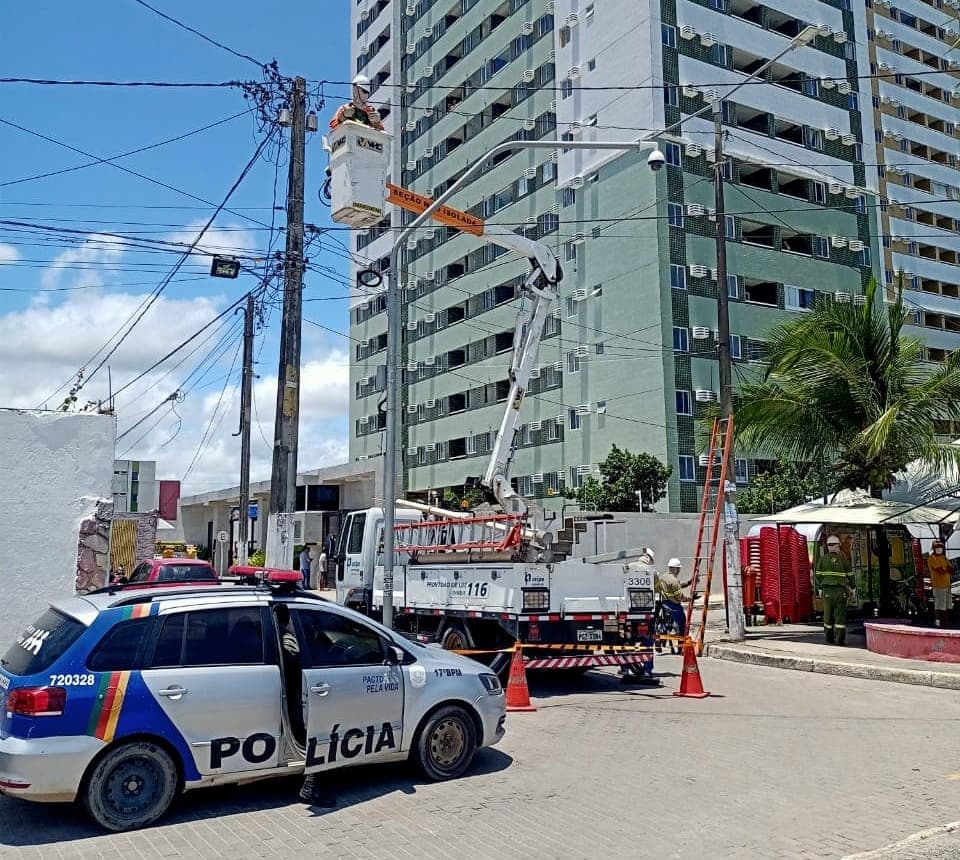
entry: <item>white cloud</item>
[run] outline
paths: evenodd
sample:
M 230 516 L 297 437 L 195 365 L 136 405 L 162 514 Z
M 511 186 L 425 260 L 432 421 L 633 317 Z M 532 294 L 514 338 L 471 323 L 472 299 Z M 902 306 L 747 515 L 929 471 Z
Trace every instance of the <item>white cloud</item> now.
M 227 224 L 222 227 L 210 227 L 199 242 L 193 256 L 201 256 L 205 258 L 210 254 L 237 255 L 248 255 L 257 248 L 257 240 L 254 232 L 235 224 Z M 199 220 L 188 225 L 185 229 L 170 233 L 164 237 L 165 241 L 189 246 L 194 242 L 206 222 Z
M 20 257 L 19 251 L 14 246 L 4 243 L 0 243 L 0 265 L 17 261 Z
M 122 248 L 116 239 L 108 236 L 91 234 L 81 244 L 63 251 L 57 255 L 41 277 L 41 284 L 46 289 L 51 289 L 60 285 L 64 274 L 70 274 L 71 286 L 78 287 L 98 286 L 104 283 L 104 276 L 109 275 L 118 265 L 123 255 Z

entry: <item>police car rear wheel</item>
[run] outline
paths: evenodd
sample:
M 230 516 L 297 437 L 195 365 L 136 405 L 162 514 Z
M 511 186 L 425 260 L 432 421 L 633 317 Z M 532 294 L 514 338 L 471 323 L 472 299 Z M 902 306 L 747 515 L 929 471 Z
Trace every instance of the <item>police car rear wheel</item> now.
M 473 721 L 468 713 L 458 706 L 450 705 L 440 709 L 429 718 L 420 732 L 416 749 L 417 760 L 421 769 L 428 778 L 437 781 L 460 777 L 470 765 L 476 751 L 476 735 Z
M 110 831 L 123 831 L 143 827 L 153 822 L 166 812 L 175 796 L 178 782 L 176 766 L 169 755 L 160 747 L 152 743 L 141 741 L 121 745 L 111 750 L 98 761 L 87 779 L 83 799 L 85 807 L 96 822 Z

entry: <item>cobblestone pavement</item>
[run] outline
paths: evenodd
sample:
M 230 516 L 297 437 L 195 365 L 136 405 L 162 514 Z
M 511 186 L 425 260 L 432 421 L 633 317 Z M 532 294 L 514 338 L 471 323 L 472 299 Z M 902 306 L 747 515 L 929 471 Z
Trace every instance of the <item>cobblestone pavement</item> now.
M 480 754 L 473 771 L 459 782 L 426 784 L 406 766 L 337 772 L 338 805 L 333 809 L 309 808 L 295 800 L 299 784 L 290 780 L 195 792 L 182 798 L 159 827 L 123 835 L 102 834 L 74 806 L 39 806 L 0 797 L 0 858 L 287 857 L 435 859 L 532 858 L 836 858 L 885 846 L 912 833 L 960 819 L 960 768 L 954 740 L 960 705 L 956 692 L 701 660 L 705 684 L 715 695 L 707 700 L 674 699 L 680 658 L 664 657 L 658 666 L 665 673 L 663 689 L 623 688 L 613 676 L 594 672 L 580 679 L 534 681 L 538 713 L 510 715 L 503 745 Z

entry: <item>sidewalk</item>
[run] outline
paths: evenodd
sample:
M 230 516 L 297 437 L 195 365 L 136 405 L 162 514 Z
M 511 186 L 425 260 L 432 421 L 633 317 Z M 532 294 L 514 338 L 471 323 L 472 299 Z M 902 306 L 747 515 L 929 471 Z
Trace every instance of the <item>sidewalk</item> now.
M 866 650 L 862 624 L 851 623 L 848 629 L 847 643 L 843 648 L 824 644 L 822 627 L 815 625 L 791 625 L 748 628 L 746 641 L 741 643 L 725 641 L 725 632 L 709 631 L 704 653 L 715 659 L 816 673 L 960 690 L 960 664 L 941 663 L 902 659 L 873 653 Z

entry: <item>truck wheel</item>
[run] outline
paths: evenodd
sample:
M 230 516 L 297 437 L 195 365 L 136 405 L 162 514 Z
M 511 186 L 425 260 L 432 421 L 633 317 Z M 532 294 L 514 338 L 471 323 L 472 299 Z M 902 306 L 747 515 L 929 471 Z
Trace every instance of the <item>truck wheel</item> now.
M 465 628 L 458 624 L 454 624 L 447 627 L 441 637 L 441 645 L 446 650 L 468 650 L 472 648 L 472 643 L 468 634 Z
M 456 778 L 462 775 L 470 765 L 476 752 L 475 727 L 471 716 L 459 705 L 449 705 L 440 708 L 426 720 L 420 729 L 415 747 L 415 755 L 418 766 L 429 780 L 440 781 Z
M 82 798 L 85 807 L 93 819 L 104 828 L 111 831 L 124 831 L 144 827 L 161 817 L 168 809 L 177 791 L 178 777 L 176 766 L 168 753 L 155 744 L 143 740 L 117 746 L 96 762 L 85 783 Z

